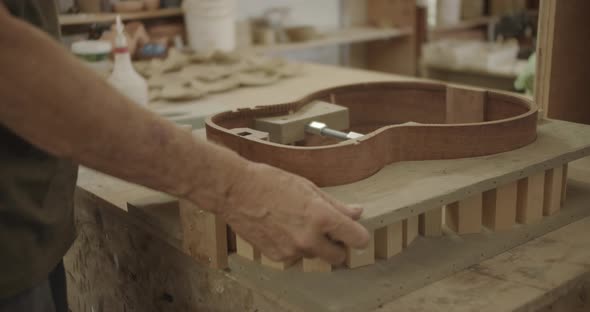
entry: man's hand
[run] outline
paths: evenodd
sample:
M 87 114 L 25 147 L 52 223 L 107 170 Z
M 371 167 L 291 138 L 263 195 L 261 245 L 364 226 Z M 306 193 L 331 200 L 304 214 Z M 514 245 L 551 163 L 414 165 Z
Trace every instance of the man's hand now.
M 302 257 L 318 257 L 334 264 L 341 264 L 345 258 L 345 245 L 355 248 L 365 248 L 369 241 L 369 232 L 356 221 L 362 213 L 362 208 L 351 208 L 331 198 L 308 180 L 263 164 L 249 163 L 244 175 L 231 187 L 224 207 L 219 212 L 239 235 L 259 248 L 264 255 L 275 261 L 286 261 Z

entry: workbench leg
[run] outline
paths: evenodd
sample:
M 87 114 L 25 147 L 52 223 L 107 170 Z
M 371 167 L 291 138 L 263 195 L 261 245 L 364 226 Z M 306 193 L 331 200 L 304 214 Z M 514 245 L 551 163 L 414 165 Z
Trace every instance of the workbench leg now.
M 489 191 L 483 193 L 483 224 L 492 231 L 499 231 L 508 230 L 512 229 L 516 221 L 517 193 L 517 182 L 512 182 L 510 183 Z
M 401 252 L 403 248 L 403 230 L 402 221 L 398 221 L 398 222 L 382 228 L 375 230 L 375 257 L 382 259 L 388 259 Z
M 242 238 L 238 235 L 236 235 L 236 253 L 241 256 L 247 259 L 254 261 L 258 261 L 260 257 L 260 253 L 256 248 L 255 250 L 254 246 Z
M 290 267 L 296 262 L 298 262 L 296 260 L 290 261 L 282 261 L 278 262 L 270 259 L 263 254 L 261 254 L 260 257 L 260 263 L 263 265 L 274 269 L 283 271 Z
M 197 261 L 213 268 L 226 268 L 228 264 L 227 231 L 226 223 L 220 218 L 213 214 L 203 210 L 201 210 L 191 203 L 181 199 L 179 208 L 180 212 L 180 218 L 183 235 L 183 239 L 182 243 L 184 251 Z
M 562 185 L 563 177 L 563 166 L 558 167 L 553 169 L 550 169 L 545 172 L 544 195 L 543 211 L 543 215 L 548 216 L 552 215 L 556 213 L 560 210 L 561 204 Z
M 303 272 L 331 272 L 332 268 L 331 264 L 323 260 L 316 258 L 312 259 L 303 259 L 302 264 L 302 268 Z
M 355 268 L 367 265 L 374 264 L 375 262 L 375 245 L 374 234 L 372 231 L 371 235 L 369 245 L 366 249 L 360 250 L 351 248 L 347 248 L 346 263 L 347 267 L 351 268 Z
M 446 208 L 446 226 L 458 234 L 464 234 L 477 233 L 481 232 L 482 222 L 482 193 L 474 195 L 461 201 L 449 204 Z
M 567 163 L 563 165 L 562 185 L 561 200 L 561 207 L 563 207 L 566 199 L 567 189 L 568 169 L 568 165 Z
M 424 213 L 419 216 L 419 231 L 422 236 L 429 237 L 437 237 L 442 235 L 442 206 L 428 211 Z
M 544 198 L 543 194 L 544 190 L 545 173 L 541 172 L 518 181 L 517 208 L 517 222 L 523 224 L 531 224 L 540 221 L 543 215 L 543 206 Z
M 418 235 L 419 221 L 419 216 L 414 216 L 402 221 L 403 229 L 403 247 L 406 248 L 416 239 Z

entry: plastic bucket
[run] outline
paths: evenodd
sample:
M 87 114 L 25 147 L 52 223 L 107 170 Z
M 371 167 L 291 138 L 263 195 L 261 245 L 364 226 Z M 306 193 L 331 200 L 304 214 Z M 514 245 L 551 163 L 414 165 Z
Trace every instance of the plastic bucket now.
M 230 51 L 234 50 L 236 45 L 235 14 L 236 0 L 184 0 L 183 5 L 189 45 L 194 51 L 201 52 L 205 52 L 215 50 L 226 51 Z

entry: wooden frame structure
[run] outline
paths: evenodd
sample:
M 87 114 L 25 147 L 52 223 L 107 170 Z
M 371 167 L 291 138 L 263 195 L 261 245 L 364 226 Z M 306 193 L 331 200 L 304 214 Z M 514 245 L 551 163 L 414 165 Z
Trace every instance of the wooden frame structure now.
M 321 186 L 333 186 L 355 182 L 374 174 L 386 165 L 401 161 L 462 158 L 488 155 L 508 151 L 527 145 L 535 140 L 537 119 L 535 105 L 527 99 L 502 93 L 470 88 L 453 87 L 435 83 L 413 82 L 384 82 L 343 86 L 319 91 L 294 102 L 217 114 L 206 120 L 207 138 L 234 150 L 244 157 L 253 161 L 267 163 L 302 176 Z M 234 128 L 255 128 L 255 118 L 286 115 L 296 112 L 315 100 L 325 101 L 347 107 L 350 113 L 350 130 L 367 134 L 359 139 L 321 146 L 288 146 L 241 135 L 230 130 Z

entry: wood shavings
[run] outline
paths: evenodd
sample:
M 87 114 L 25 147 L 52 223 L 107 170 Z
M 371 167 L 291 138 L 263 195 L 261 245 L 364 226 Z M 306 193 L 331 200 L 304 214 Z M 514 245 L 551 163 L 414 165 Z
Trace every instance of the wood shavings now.
M 234 89 L 240 86 L 240 81 L 237 77 L 231 76 L 226 78 L 213 82 L 206 83 L 200 82 L 201 86 L 206 89 L 209 93 L 215 93 L 224 92 L 229 90 Z
M 201 64 L 197 65 L 191 65 L 184 67 L 181 71 L 179 75 L 188 79 L 199 79 L 205 81 L 212 81 L 219 80 L 228 76 L 232 74 L 231 68 L 224 66 L 215 65 L 209 64 Z
M 192 79 L 173 73 L 166 74 L 160 74 L 150 77 L 147 81 L 149 89 L 160 89 L 169 84 L 174 85 L 188 85 Z
M 270 73 L 262 71 L 252 72 L 245 73 L 247 72 L 236 73 L 236 77 L 239 81 L 241 85 L 248 86 L 260 86 L 272 84 L 278 81 L 280 77 L 280 75 L 276 73 Z
M 292 77 L 300 75 L 303 73 L 303 66 L 302 64 L 294 63 L 286 63 L 281 66 L 278 67 L 274 70 L 282 77 Z
M 207 90 L 200 88 L 196 85 L 191 83 L 189 85 L 175 84 L 169 84 L 165 86 L 161 91 L 159 98 L 162 99 L 172 101 L 180 101 L 193 100 L 201 97 L 207 94 Z

